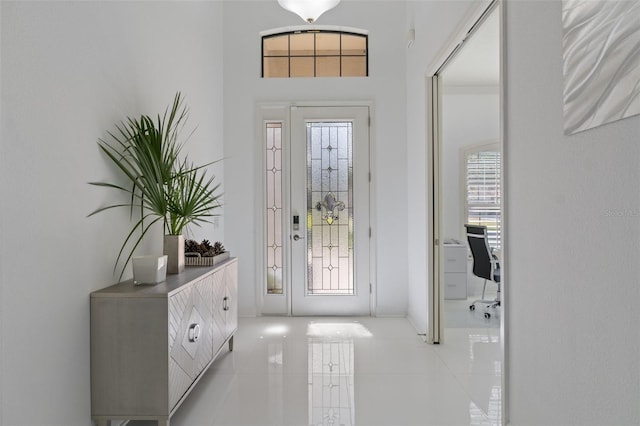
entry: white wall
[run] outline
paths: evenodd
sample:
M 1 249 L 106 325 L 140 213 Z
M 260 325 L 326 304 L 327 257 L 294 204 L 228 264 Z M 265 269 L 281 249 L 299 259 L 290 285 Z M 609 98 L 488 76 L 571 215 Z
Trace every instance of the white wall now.
M 1 425 L 90 425 L 89 338 L 89 292 L 113 283 L 112 266 L 123 238 L 129 229 L 128 214 L 123 211 L 86 218 L 87 213 L 113 199 L 109 191 L 87 185 L 87 181 L 112 179 L 116 172 L 98 150 L 96 141 L 127 115 L 162 112 L 178 90 L 182 91 L 191 110 L 190 124 L 200 126 L 187 145 L 195 161 L 202 162 L 222 158 L 222 60 L 221 4 L 214 2 L 15 2 L 1 1 L 2 127 L 0 151 L 0 221 L 3 235 L 0 240 L 1 336 L 2 346 Z M 161 230 L 155 240 L 150 241 L 141 251 L 161 251 Z M 211 227 L 200 234 L 215 239 L 225 236 Z
M 455 238 L 461 241 L 465 241 L 463 222 L 465 217 L 463 200 L 464 196 L 460 180 L 464 178 L 464 169 L 461 170 L 461 150 L 475 145 L 498 142 L 500 131 L 499 88 L 487 86 L 444 86 L 442 99 L 443 123 L 442 169 L 443 203 L 443 216 L 442 225 L 444 238 Z M 446 68 L 443 73 L 445 80 L 447 73 Z
M 506 4 L 506 91 L 507 132 L 506 137 L 506 215 L 508 232 L 505 247 L 505 294 L 509 313 L 507 326 L 509 371 L 508 398 L 513 425 L 640 425 L 640 311 L 637 304 L 640 299 L 640 190 L 640 117 L 634 117 L 571 136 L 563 136 L 563 101 L 561 0 L 549 1 L 513 1 Z
M 472 1 L 408 1 L 406 17 L 406 28 L 415 28 L 415 42 L 406 54 L 407 70 L 406 91 L 407 115 L 406 119 L 407 133 L 407 155 L 406 159 L 408 200 L 406 214 L 408 229 L 408 317 L 420 333 L 426 333 L 428 312 L 427 307 L 427 235 L 426 223 L 427 219 L 426 178 L 428 172 L 425 168 L 426 160 L 426 95 L 425 78 L 438 54 L 470 7 Z
M 261 79 L 261 46 L 260 31 L 303 23 L 299 17 L 278 7 L 275 2 L 245 1 L 224 3 L 225 19 L 224 104 L 226 172 L 226 236 L 229 247 L 240 258 L 239 295 L 239 315 L 256 315 L 255 287 L 261 285 L 255 266 L 257 253 L 255 236 L 256 224 L 260 219 L 261 209 L 257 204 L 256 171 L 259 154 L 255 137 L 255 111 L 257 102 L 280 101 L 374 101 L 374 115 L 372 123 L 375 191 L 377 223 L 372 223 L 377 239 L 377 315 L 405 315 L 407 303 L 407 225 L 404 219 L 407 200 L 405 94 L 405 39 L 406 33 L 404 3 L 383 1 L 369 2 L 345 2 L 320 17 L 317 24 L 349 26 L 369 30 L 369 78 L 345 78 Z
M 0 247 L 0 374 L 1 376 L 4 363 L 3 327 L 4 319 L 2 315 L 3 297 L 4 270 L 2 249 Z M 0 4 L 0 125 L 0 164 L 2 164 L 2 159 L 4 156 L 4 137 L 2 134 L 1 130 L 4 126 L 2 116 L 3 103 L 1 101 L 3 98 L 3 88 L 2 77 L 3 73 L 2 68 L 2 42 L 3 34 L 1 30 L 2 26 L 2 11 L 3 9 Z M 3 424 L 4 413 L 3 380 L 0 377 L 0 425 Z M 4 235 L 4 215 L 2 215 L 2 204 L 0 204 L 0 235 Z M 0 188 L 5 178 L 0 170 Z

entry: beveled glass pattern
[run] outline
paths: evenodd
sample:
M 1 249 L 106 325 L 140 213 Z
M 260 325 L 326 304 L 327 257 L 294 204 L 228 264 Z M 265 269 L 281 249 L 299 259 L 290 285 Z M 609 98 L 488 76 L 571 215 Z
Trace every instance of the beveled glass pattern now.
M 354 339 L 344 339 L 329 341 L 322 339 L 309 339 L 308 348 L 308 424 L 322 426 L 336 425 L 347 426 L 355 426 L 355 353 Z
M 368 36 L 364 34 L 319 30 L 275 34 L 262 37 L 262 74 L 263 78 L 292 77 L 363 77 L 368 76 Z
M 267 294 L 283 294 L 283 255 L 282 210 L 282 122 L 268 122 L 266 126 L 266 153 L 265 157 L 266 205 L 266 244 Z
M 307 128 L 307 294 L 340 295 L 354 295 L 353 259 L 353 150 L 353 122 L 309 122 Z M 330 211 L 326 205 L 327 196 L 335 198 L 337 207 Z

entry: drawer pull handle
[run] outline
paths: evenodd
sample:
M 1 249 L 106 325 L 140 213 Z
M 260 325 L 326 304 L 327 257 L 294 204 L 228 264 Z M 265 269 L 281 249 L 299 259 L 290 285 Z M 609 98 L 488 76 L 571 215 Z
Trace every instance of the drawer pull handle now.
M 199 338 L 200 334 L 200 325 L 196 323 L 190 325 L 188 332 L 188 338 L 190 342 L 197 342 Z
M 224 311 L 228 311 L 229 310 L 228 301 L 229 298 L 226 295 L 223 299 L 223 309 Z

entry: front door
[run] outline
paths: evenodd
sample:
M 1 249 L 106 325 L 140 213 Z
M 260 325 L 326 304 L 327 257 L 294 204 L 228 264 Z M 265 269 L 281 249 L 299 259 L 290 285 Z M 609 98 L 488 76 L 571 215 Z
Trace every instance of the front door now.
M 370 231 L 369 210 L 370 188 L 369 125 L 369 107 L 293 107 L 291 111 L 291 208 L 290 212 L 292 315 L 370 315 L 369 248 Z

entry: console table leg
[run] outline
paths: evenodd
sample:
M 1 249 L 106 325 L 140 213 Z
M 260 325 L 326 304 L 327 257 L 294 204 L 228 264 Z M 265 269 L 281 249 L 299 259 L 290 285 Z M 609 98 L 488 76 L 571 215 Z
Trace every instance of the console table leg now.
M 234 345 L 234 336 L 231 336 L 231 337 L 228 342 L 229 347 L 229 351 L 233 351 Z

